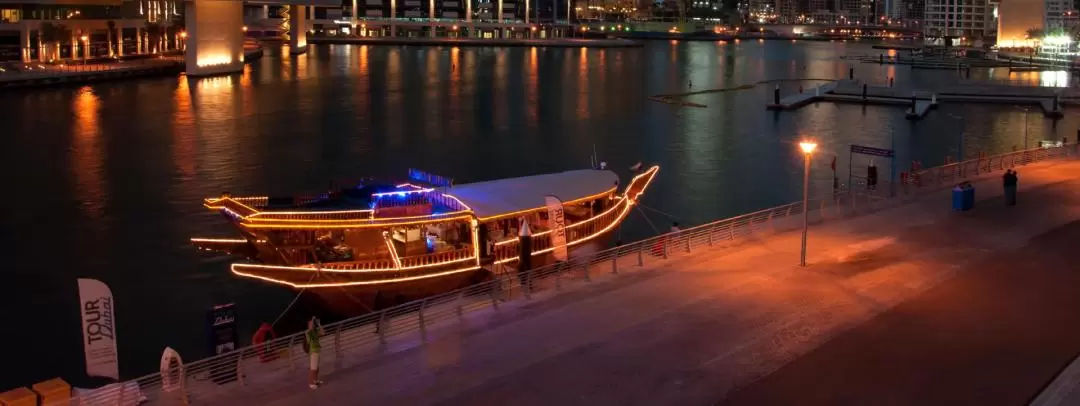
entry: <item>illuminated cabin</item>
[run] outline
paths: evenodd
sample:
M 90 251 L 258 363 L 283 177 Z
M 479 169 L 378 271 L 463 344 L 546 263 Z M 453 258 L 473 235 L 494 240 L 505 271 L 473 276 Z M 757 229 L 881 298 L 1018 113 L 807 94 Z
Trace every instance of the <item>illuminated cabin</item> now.
M 225 196 L 205 199 L 205 207 L 218 210 L 238 228 L 243 239 L 191 239 L 198 248 L 245 256 L 254 263 L 234 263 L 231 268 L 234 274 L 298 288 L 337 292 L 345 288 L 351 293 L 393 292 L 413 296 L 432 294 L 460 287 L 486 278 L 493 263 L 513 266 L 519 257 L 518 228 L 526 220 L 532 232 L 533 256 L 544 256 L 552 252 L 545 197 L 552 194 L 563 201 L 567 246 L 572 248 L 608 234 L 625 218 L 660 168 L 655 166 L 635 174 L 620 194 L 618 177 L 613 171 L 588 169 L 457 185 L 427 186 L 408 183 L 395 186 L 361 185 L 315 196 L 284 198 Z

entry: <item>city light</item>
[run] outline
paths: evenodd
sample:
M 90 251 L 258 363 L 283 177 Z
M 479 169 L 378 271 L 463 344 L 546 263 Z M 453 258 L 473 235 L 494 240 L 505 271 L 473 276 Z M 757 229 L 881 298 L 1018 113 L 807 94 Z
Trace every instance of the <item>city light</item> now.
M 813 153 L 817 146 L 816 142 L 810 141 L 803 141 L 799 143 L 800 148 L 805 154 L 809 154 Z

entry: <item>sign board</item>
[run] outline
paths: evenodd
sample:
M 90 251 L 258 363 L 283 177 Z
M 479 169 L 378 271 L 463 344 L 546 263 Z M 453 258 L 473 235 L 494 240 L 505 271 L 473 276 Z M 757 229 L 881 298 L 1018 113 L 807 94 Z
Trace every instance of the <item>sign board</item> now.
M 887 149 L 877 148 L 858 145 L 851 145 L 851 153 L 869 155 L 890 158 L 894 157 L 895 153 L 893 150 Z
M 80 309 L 83 331 L 83 344 L 88 376 L 105 377 L 119 380 L 113 298 L 111 291 L 107 285 L 98 280 L 81 278 L 77 280 L 80 300 Z
M 230 352 L 237 348 L 236 316 L 235 303 L 230 303 L 222 305 L 216 305 L 208 312 L 207 319 L 209 334 L 209 352 L 214 355 L 218 355 Z M 222 362 L 212 368 L 211 376 L 213 381 L 219 384 L 225 384 L 236 380 L 236 362 Z
M 552 195 L 547 195 L 545 199 L 548 211 L 549 228 L 551 229 L 551 243 L 554 250 L 553 254 L 556 260 L 565 262 L 568 258 L 568 254 L 565 230 L 565 222 L 563 205 L 561 200 Z
M 236 349 L 237 337 L 235 325 L 236 319 L 234 302 L 227 304 L 214 306 L 208 313 L 209 343 L 209 352 L 214 355 L 218 355 Z

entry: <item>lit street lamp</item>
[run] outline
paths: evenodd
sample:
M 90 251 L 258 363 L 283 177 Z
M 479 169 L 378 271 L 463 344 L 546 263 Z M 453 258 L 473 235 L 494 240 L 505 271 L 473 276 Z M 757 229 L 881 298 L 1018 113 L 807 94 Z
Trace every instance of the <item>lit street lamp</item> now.
M 799 145 L 804 155 L 803 210 L 803 228 L 801 248 L 800 266 L 806 266 L 806 253 L 808 226 L 808 197 L 809 177 L 811 157 L 817 146 L 816 142 L 810 141 L 802 141 Z

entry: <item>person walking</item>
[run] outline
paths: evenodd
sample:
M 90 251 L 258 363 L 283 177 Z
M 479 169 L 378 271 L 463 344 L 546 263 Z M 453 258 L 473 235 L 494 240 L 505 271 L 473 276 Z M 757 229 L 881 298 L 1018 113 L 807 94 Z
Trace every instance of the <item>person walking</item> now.
M 309 387 L 313 390 L 325 382 L 318 379 L 319 373 L 320 352 L 321 350 L 320 337 L 324 332 L 320 322 L 313 316 L 308 322 L 308 327 L 305 333 L 305 346 L 309 355 Z
M 1003 182 L 1005 198 L 1005 202 L 1007 206 L 1016 206 L 1016 198 L 1018 179 L 1017 173 L 1013 170 L 1009 168 L 1003 176 Z

